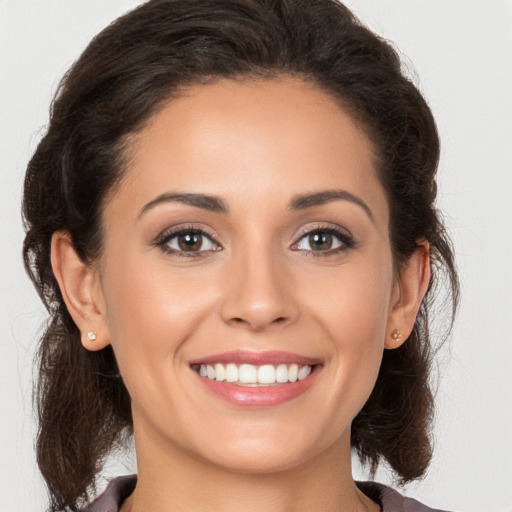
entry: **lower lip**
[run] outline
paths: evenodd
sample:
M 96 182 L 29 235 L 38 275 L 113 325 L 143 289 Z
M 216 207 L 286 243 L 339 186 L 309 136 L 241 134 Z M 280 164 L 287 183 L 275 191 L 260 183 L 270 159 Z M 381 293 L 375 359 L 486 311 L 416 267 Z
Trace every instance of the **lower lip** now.
M 290 401 L 302 395 L 312 386 L 320 370 L 320 366 L 315 366 L 312 372 L 307 378 L 293 383 L 289 383 L 266 386 L 260 386 L 248 387 L 222 381 L 218 381 L 202 377 L 196 372 L 195 373 L 207 390 L 230 404 L 241 407 L 258 408 L 262 408 L 276 406 Z

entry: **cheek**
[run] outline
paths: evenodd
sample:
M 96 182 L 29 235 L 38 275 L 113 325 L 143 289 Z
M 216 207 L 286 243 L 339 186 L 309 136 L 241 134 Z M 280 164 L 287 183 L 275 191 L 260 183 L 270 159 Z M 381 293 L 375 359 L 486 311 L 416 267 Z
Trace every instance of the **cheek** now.
M 105 269 L 108 280 L 104 286 L 107 308 L 107 320 L 113 348 L 122 374 L 128 387 L 131 380 L 141 381 L 141 372 L 157 374 L 162 361 L 166 361 L 166 365 L 181 362 L 181 346 L 192 336 L 193 332 L 210 310 L 215 298 L 215 293 L 196 272 L 195 278 L 185 278 L 184 273 L 163 272 L 161 263 L 154 264 L 125 257 L 117 260 L 118 263 Z
M 318 320 L 331 335 L 335 344 L 339 343 L 355 349 L 378 343 L 382 346 L 389 314 L 393 280 L 391 258 L 381 257 L 363 258 L 355 264 L 343 265 L 317 275 L 313 281 L 303 283 L 303 296 L 308 298 L 309 309 L 314 312 Z
M 391 258 L 368 260 L 362 265 L 347 265 L 333 270 L 315 282 L 315 286 L 308 286 L 308 292 L 303 294 L 308 297 L 309 309 L 314 322 L 321 327 L 332 349 L 330 364 L 326 366 L 332 387 L 333 394 L 326 394 L 327 407 L 340 418 L 338 425 L 343 425 L 342 418 L 355 417 L 368 398 L 375 384 L 382 358 L 389 315 L 393 278 Z

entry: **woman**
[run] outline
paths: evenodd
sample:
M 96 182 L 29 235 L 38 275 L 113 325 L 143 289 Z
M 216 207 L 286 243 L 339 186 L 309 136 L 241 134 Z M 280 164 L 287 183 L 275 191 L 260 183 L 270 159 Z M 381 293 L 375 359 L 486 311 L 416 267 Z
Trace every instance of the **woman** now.
M 90 496 L 104 457 L 133 431 L 139 476 L 117 480 L 88 510 L 291 510 L 430 510 L 381 485 L 354 482 L 351 472 L 351 448 L 373 472 L 385 460 L 403 483 L 423 476 L 431 458 L 429 431 L 432 412 L 428 310 L 437 278 L 446 272 L 456 305 L 457 282 L 451 249 L 434 205 L 439 144 L 432 114 L 418 90 L 401 74 L 399 60 L 392 48 L 359 24 L 345 7 L 334 1 L 246 0 L 150 1 L 118 20 L 96 37 L 67 75 L 54 102 L 50 124 L 27 169 L 24 204 L 27 229 L 25 264 L 53 318 L 40 343 L 38 463 L 50 491 L 52 511 L 82 505 Z

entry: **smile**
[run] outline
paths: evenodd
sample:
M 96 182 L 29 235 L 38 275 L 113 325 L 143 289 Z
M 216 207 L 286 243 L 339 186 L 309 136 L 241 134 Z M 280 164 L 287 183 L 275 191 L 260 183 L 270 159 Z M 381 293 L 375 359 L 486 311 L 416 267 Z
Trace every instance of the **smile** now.
M 205 389 L 213 395 L 232 405 L 239 407 L 264 408 L 283 404 L 299 397 L 307 392 L 315 382 L 323 366 L 320 360 L 279 351 L 259 352 L 242 350 L 214 355 L 190 362 L 190 366 Z
M 238 365 L 234 363 L 222 364 L 224 363 L 217 363 L 215 364 L 207 364 L 195 365 L 194 369 L 198 372 L 201 377 L 221 382 L 233 383 L 237 385 L 251 387 L 276 385 L 300 381 L 306 378 L 312 373 L 313 365 L 283 364 L 274 365 L 268 364 L 258 366 L 251 364 L 242 364 Z

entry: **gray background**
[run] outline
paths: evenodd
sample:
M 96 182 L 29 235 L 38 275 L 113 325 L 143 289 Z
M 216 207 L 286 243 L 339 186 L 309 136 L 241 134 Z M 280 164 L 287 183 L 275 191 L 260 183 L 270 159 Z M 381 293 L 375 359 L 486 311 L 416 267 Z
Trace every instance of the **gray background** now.
M 426 480 L 407 488 L 406 493 L 434 506 L 458 511 L 512 511 L 508 490 L 512 484 L 512 339 L 510 326 L 512 303 L 512 216 L 510 202 L 512 189 L 512 0 L 348 0 L 346 4 L 362 17 L 369 26 L 394 43 L 406 57 L 437 118 L 443 147 L 440 175 L 440 204 L 455 243 L 463 288 L 463 304 L 450 342 L 439 355 L 440 362 L 435 457 Z M 27 512 L 45 509 L 45 492 L 36 469 L 33 452 L 34 425 L 31 406 L 32 361 L 35 341 L 45 314 L 24 272 L 20 257 L 23 234 L 20 217 L 20 199 L 24 169 L 48 119 L 48 107 L 59 79 L 95 33 L 118 15 L 138 4 L 136 0 L 0 0 L 0 330 L 0 512 Z M 133 461 L 109 466 L 106 476 L 133 471 Z M 377 476 L 387 482 L 385 470 Z M 354 467 L 356 475 L 361 476 L 360 468 Z

